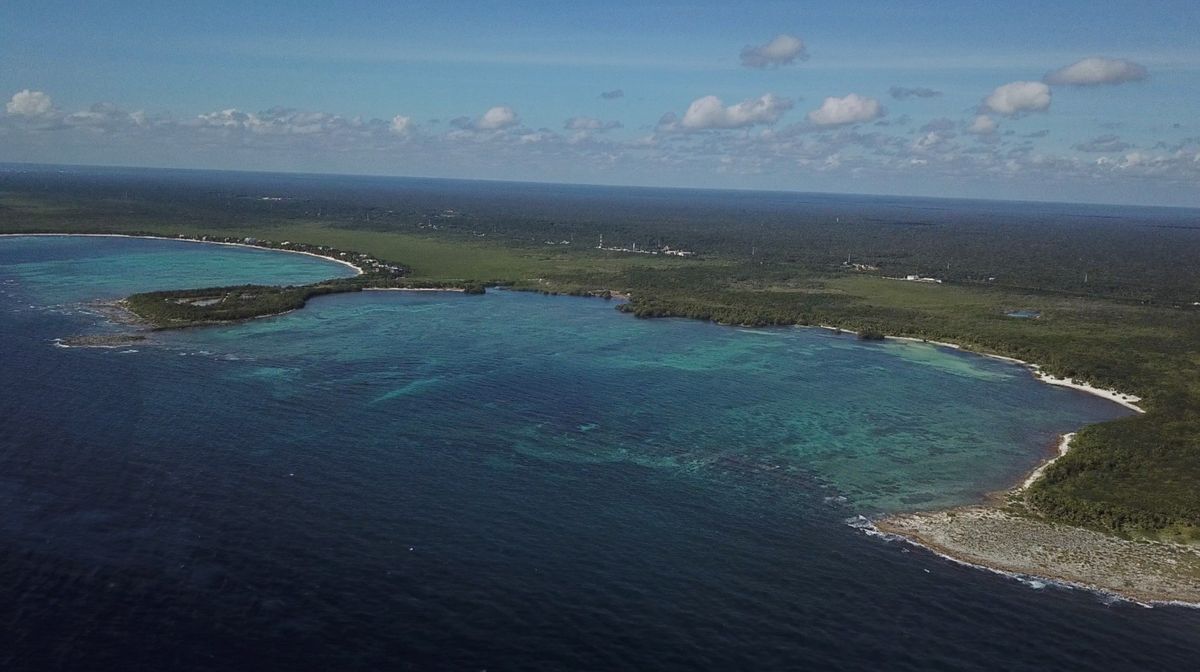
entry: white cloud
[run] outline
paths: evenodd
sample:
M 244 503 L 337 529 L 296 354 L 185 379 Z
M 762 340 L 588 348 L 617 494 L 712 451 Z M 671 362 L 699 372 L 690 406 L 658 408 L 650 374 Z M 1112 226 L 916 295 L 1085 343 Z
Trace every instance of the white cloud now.
M 976 116 L 966 131 L 970 133 L 978 135 L 990 135 L 996 132 L 998 126 L 994 119 L 988 115 L 981 114 Z
M 1139 64 L 1123 59 L 1112 59 L 1100 57 L 1089 57 L 1049 73 L 1043 78 L 1046 83 L 1057 85 L 1071 85 L 1084 86 L 1110 84 L 1117 84 L 1145 79 L 1148 75 L 1146 68 Z
M 545 131 L 535 131 L 537 132 L 526 133 L 519 136 L 518 142 L 522 144 L 531 144 L 540 143 L 556 139 L 558 136 L 552 133 Z
M 912 143 L 911 148 L 914 151 L 920 153 L 943 150 L 949 147 L 951 141 L 955 134 L 943 131 L 930 131 L 920 137 Z
M 599 119 L 587 117 L 572 117 L 564 122 L 564 129 L 578 131 L 605 131 L 622 127 L 621 123 L 617 121 L 603 121 Z
M 997 87 L 983 102 L 985 108 L 1003 116 L 1012 117 L 1019 116 L 1027 112 L 1042 111 L 1047 110 L 1051 103 L 1051 92 L 1049 86 L 1042 82 L 1024 81 L 1016 81 Z
M 151 123 L 144 112 L 126 112 L 114 104 L 101 102 L 93 105 L 87 110 L 72 113 L 64 117 L 62 121 L 68 126 L 80 128 L 86 128 L 98 131 L 111 131 L 130 126 L 144 126 Z
M 414 125 L 410 117 L 401 115 L 397 115 L 390 121 L 389 130 L 393 133 L 400 135 L 406 135 L 413 129 Z
M 1150 154 L 1139 151 L 1133 151 L 1117 158 L 1103 157 L 1096 160 L 1094 165 L 1122 171 L 1134 172 L 1142 176 L 1156 175 L 1163 176 L 1174 174 L 1178 176 L 1188 175 L 1189 171 L 1194 176 L 1200 166 L 1200 152 L 1194 156 L 1180 153 L 1169 155 L 1158 155 Z
M 196 122 L 198 126 L 216 128 L 252 128 L 262 125 L 255 115 L 232 108 L 210 113 L 203 113 L 197 116 Z
M 506 130 L 481 130 L 482 116 L 464 117 L 428 127 L 403 117 L 363 118 L 278 107 L 259 112 L 226 109 L 190 118 L 127 111 L 106 102 L 76 112 L 52 107 L 39 118 L 0 112 L 0 138 L 5 158 L 30 162 L 89 163 L 101 160 L 134 164 L 163 156 L 164 150 L 192 158 L 195 167 L 234 167 L 275 170 L 307 166 L 315 170 L 345 170 L 347 165 L 378 172 L 457 173 L 528 179 L 547 179 L 576 174 L 581 179 L 617 179 L 610 167 L 665 179 L 689 179 L 726 173 L 784 179 L 796 169 L 839 176 L 871 175 L 878 179 L 921 177 L 922 184 L 976 182 L 988 185 L 1019 176 L 1025 185 L 1072 184 L 1089 193 L 1107 194 L 1108 185 L 1140 194 L 1151 185 L 1176 202 L 1196 203 L 1188 188 L 1200 181 L 1200 138 L 1147 138 L 1144 149 L 1130 147 L 1122 138 L 1102 136 L 1071 146 L 1039 142 L 1041 135 L 1006 133 L 1005 119 L 990 111 L 897 128 L 849 123 L 884 111 L 860 96 L 837 98 L 812 113 L 820 120 L 846 122 L 843 126 L 805 121 L 788 125 L 781 119 L 790 103 L 770 94 L 729 107 L 702 98 L 688 110 L 690 127 L 683 126 L 683 112 L 665 117 L 654 134 L 634 139 L 597 131 L 616 122 L 580 117 L 564 122 L 566 132 L 527 128 L 518 121 Z M 678 132 L 697 127 L 744 129 L 736 132 Z M 517 114 L 490 115 L 494 123 L 517 118 Z
M 476 122 L 475 127 L 480 130 L 499 130 L 509 128 L 518 124 L 519 120 L 518 116 L 512 108 L 507 106 L 497 106 L 491 108 Z
M 685 129 L 740 128 L 760 124 L 773 124 L 787 111 L 794 106 L 791 100 L 768 93 L 756 99 L 750 99 L 728 107 L 717 96 L 709 95 L 693 101 L 679 123 Z
M 7 114 L 30 117 L 39 117 L 47 115 L 53 108 L 50 96 L 40 91 L 33 91 L 26 89 L 13 95 L 11 99 L 6 105 Z
M 876 99 L 852 93 L 842 98 L 832 97 L 826 97 L 819 108 L 808 113 L 807 118 L 812 123 L 821 126 L 832 126 L 867 122 L 880 118 L 886 114 L 886 110 Z
M 369 134 L 388 128 L 389 122 L 377 119 L 366 121 L 359 118 L 348 118 L 333 113 L 304 111 L 281 107 L 274 107 L 258 113 L 247 112 L 233 108 L 198 115 L 189 125 L 203 129 L 245 133 L 261 136 L 304 136 L 330 138 L 352 134 Z
M 741 63 L 744 67 L 758 68 L 775 67 L 791 64 L 798 60 L 807 60 L 808 56 L 804 42 L 800 39 L 791 35 L 781 34 L 765 44 L 757 46 L 745 46 L 740 53 Z

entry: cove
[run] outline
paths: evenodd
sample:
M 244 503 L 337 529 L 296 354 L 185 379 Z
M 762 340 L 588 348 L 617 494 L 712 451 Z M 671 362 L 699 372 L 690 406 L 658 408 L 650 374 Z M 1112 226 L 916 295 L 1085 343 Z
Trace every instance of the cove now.
M 653 659 L 661 669 L 800 667 L 855 669 L 1010 669 L 1035 666 L 1110 669 L 1184 665 L 1200 642 L 1194 612 L 1106 604 L 1090 593 L 1027 585 L 864 536 L 844 522 L 855 515 L 967 503 L 1016 482 L 1050 452 L 1059 434 L 1128 412 L 1102 399 L 1038 383 L 1019 365 L 911 342 L 864 343 L 813 328 L 747 330 L 683 320 L 636 320 L 597 300 L 496 291 L 480 298 L 438 293 L 360 293 L 318 298 L 302 311 L 244 324 L 160 334 L 150 344 L 122 350 L 53 348 L 52 339 L 94 325 L 87 301 L 170 286 L 314 280 L 338 274 L 334 264 L 293 255 L 152 240 L 0 239 L 0 338 L 6 383 L 0 392 L 1 616 L 10 624 L 1 656 L 104 668 L 403 667 L 418 669 L 611 669 Z

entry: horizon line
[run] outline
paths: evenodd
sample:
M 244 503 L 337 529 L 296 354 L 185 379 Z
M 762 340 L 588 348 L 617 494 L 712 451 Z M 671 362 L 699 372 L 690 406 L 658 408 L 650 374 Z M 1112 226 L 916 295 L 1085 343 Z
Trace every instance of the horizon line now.
M 496 178 L 462 177 L 345 172 L 318 172 L 299 170 L 266 170 L 113 164 L 90 164 L 15 162 L 0 161 L 0 170 L 10 172 L 10 167 L 31 167 L 47 169 L 135 170 L 204 173 L 223 173 L 243 175 L 272 175 L 326 177 L 355 177 L 376 179 L 427 180 L 450 182 L 478 182 L 503 184 L 586 187 L 640 190 L 663 190 L 801 195 L 836 196 L 853 196 L 875 198 L 918 199 L 940 201 L 958 201 L 988 203 L 1000 203 L 1129 208 L 1190 211 L 1200 212 L 1200 205 L 1161 205 L 1092 201 L 1066 201 L 1035 199 L 938 196 L 892 193 L 841 191 L 808 191 L 804 190 L 660 185 L 638 185 L 619 183 L 517 180 Z

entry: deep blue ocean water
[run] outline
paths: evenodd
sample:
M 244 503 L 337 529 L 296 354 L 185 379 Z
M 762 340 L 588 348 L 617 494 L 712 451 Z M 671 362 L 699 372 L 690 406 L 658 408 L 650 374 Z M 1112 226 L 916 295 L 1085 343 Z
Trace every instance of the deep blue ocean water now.
M 156 335 L 151 343 L 112 349 L 54 347 L 54 338 L 107 328 L 87 303 L 148 289 L 248 282 L 298 283 L 345 273 L 346 268 L 298 255 L 176 242 L 99 238 L 0 238 L 0 670 L 520 669 L 783 669 L 1106 670 L 1193 669 L 1200 644 L 1200 611 L 1143 607 L 957 565 L 906 544 L 871 538 L 847 524 L 855 515 L 965 503 L 1012 484 L 1050 453 L 1059 433 L 1126 412 L 1099 399 L 1038 383 L 1022 368 L 1000 361 L 907 342 L 865 343 L 813 329 L 742 330 L 686 320 L 639 321 L 598 300 L 493 291 L 481 298 L 448 293 L 371 292 L 318 298 L 302 311 L 245 324 Z

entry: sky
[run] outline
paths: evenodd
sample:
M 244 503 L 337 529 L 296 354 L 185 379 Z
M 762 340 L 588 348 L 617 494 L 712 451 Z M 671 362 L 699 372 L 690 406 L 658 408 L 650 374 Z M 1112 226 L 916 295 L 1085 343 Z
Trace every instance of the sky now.
M 629 2 L 490 2 L 341 2 L 210 0 L 201 3 L 5 1 L 0 12 L 0 161 L 418 176 L 562 182 L 1200 206 L 1200 1 L 1031 1 Z

